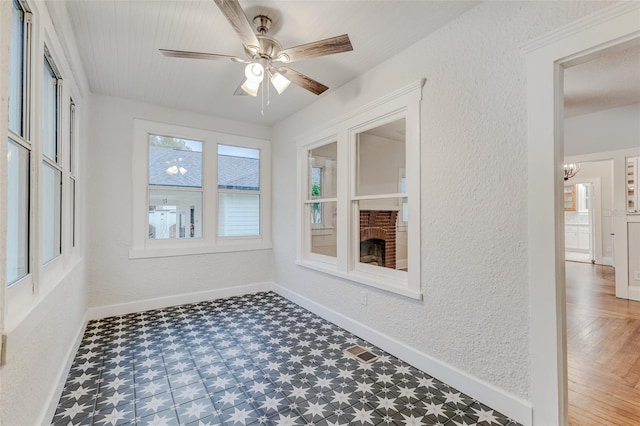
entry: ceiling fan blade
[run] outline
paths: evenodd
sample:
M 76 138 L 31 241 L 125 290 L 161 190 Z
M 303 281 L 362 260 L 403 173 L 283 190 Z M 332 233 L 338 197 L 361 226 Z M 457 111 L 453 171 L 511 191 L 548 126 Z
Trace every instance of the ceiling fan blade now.
M 328 87 L 311 78 L 288 67 L 284 66 L 278 68 L 278 72 L 282 73 L 285 77 L 293 83 L 317 95 L 321 94 L 328 89 Z
M 168 57 L 187 58 L 195 59 L 218 60 L 231 60 L 235 62 L 241 62 L 243 63 L 248 62 L 243 59 L 236 57 L 228 55 L 214 54 L 211 53 L 195 52 L 178 50 L 162 49 L 158 49 L 162 54 Z
M 347 34 L 338 36 L 281 50 L 279 53 L 279 57 L 283 58 L 282 61 L 287 63 L 305 59 L 345 52 L 354 50 Z M 283 59 L 285 54 L 288 59 Z
M 260 45 L 253 28 L 246 16 L 238 1 L 239 0 L 214 0 L 216 4 L 237 33 L 243 44 L 247 47 L 253 46 L 257 49 Z

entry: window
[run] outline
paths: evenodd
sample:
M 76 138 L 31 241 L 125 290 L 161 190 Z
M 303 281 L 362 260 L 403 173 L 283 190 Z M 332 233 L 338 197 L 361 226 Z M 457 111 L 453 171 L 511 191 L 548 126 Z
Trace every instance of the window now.
M 407 271 L 407 228 L 400 229 L 403 219 L 403 205 L 409 202 L 405 191 L 398 192 L 398 170 L 405 169 L 406 157 L 406 120 L 402 118 L 372 128 L 355 133 L 355 147 L 356 157 L 353 166 L 356 178 L 356 187 L 351 197 L 352 205 L 356 213 L 354 227 L 359 238 L 353 245 L 356 269 L 375 274 L 381 274 L 402 279 L 398 272 Z M 406 177 L 401 180 L 406 188 Z
M 77 146 L 76 133 L 77 135 L 76 122 L 76 106 L 72 98 L 70 99 L 69 116 L 69 159 L 68 163 L 69 177 L 69 207 L 71 218 L 70 224 L 71 232 L 71 246 L 76 248 L 77 242 L 77 190 L 76 186 L 77 172 L 77 159 L 76 154 Z
M 270 149 L 268 141 L 140 120 L 134 120 L 133 164 L 148 164 L 146 168 L 133 168 L 134 212 L 133 242 L 130 257 L 151 257 L 270 248 L 270 197 L 268 191 L 270 184 Z M 139 202 L 138 193 L 148 201 L 144 206 Z
M 25 5 L 15 0 L 12 3 L 10 44 L 9 49 L 9 114 L 7 150 L 7 232 L 6 250 L 7 258 L 6 268 L 8 286 L 15 284 L 30 273 L 30 216 L 31 178 L 30 174 L 32 146 L 30 140 L 28 121 L 29 103 L 28 94 L 29 84 L 30 14 Z
M 62 253 L 61 225 L 62 213 L 62 193 L 61 189 L 62 181 L 62 165 L 60 159 L 59 132 L 59 115 L 61 78 L 45 45 L 45 54 L 43 70 L 42 115 L 42 147 L 41 188 L 41 213 L 42 261 L 45 265 Z
M 305 196 L 305 221 L 307 225 L 306 233 L 309 253 L 317 258 L 328 257 L 334 259 L 323 259 L 334 263 L 337 255 L 337 224 L 335 219 L 337 210 L 337 142 L 334 141 L 314 147 L 308 151 L 308 185 Z
M 298 264 L 344 278 L 414 298 L 420 298 L 420 203 L 420 150 L 419 111 L 422 83 L 413 85 L 368 106 L 333 125 L 299 142 L 299 162 L 302 175 L 300 246 L 298 252 Z

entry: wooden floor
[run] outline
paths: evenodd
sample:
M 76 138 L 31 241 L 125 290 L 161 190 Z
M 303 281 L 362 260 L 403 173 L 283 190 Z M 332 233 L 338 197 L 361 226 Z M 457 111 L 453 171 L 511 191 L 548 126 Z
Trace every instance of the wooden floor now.
M 584 263 L 566 262 L 567 324 L 569 411 L 569 425 L 640 425 L 640 302 L 629 301 L 615 298 L 614 268 Z

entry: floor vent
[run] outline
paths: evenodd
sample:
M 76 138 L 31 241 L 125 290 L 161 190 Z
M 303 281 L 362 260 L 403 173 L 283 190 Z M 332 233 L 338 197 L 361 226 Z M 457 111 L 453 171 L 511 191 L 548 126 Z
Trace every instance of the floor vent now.
M 366 363 L 371 363 L 378 359 L 378 355 L 376 355 L 367 349 L 358 345 L 346 349 L 345 352 L 349 355 L 354 357 L 360 361 Z

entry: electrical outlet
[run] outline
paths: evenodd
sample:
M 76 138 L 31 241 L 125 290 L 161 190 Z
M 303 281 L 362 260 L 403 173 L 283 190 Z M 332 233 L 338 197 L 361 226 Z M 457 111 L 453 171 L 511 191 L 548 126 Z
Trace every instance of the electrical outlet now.
M 363 291 L 361 291 L 360 294 L 360 303 L 363 305 L 367 305 L 367 292 Z
M 634 274 L 634 280 L 640 281 L 640 271 L 635 271 Z

